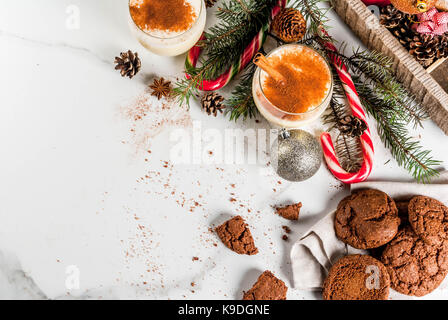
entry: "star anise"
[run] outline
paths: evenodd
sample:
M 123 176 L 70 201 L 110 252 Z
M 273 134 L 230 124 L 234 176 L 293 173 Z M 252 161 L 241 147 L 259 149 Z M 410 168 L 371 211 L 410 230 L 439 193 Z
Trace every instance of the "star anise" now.
M 151 95 L 156 96 L 159 101 L 162 97 L 168 97 L 171 93 L 171 83 L 170 81 L 166 81 L 163 77 L 159 79 L 154 79 L 154 81 L 152 85 L 150 85 L 150 87 L 153 91 Z

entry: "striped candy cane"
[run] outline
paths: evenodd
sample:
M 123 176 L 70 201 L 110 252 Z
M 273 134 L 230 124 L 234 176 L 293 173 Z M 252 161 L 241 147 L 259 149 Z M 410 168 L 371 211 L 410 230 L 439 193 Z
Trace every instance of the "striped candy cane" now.
M 350 184 L 361 182 L 367 179 L 372 170 L 373 163 L 374 149 L 370 130 L 368 127 L 367 129 L 360 138 L 363 154 L 363 164 L 359 171 L 355 173 L 350 173 L 344 170 L 340 164 L 337 158 L 334 146 L 332 142 L 330 134 L 326 132 L 321 135 L 321 141 L 326 162 L 329 169 L 337 179 L 345 183 Z M 341 64 L 341 59 L 335 54 L 330 54 L 333 64 L 337 71 L 338 75 L 342 82 L 347 99 L 352 111 L 353 115 L 363 121 L 367 124 L 365 112 L 364 111 L 354 84 L 352 79 L 345 65 Z M 332 43 L 328 42 L 324 44 L 329 52 L 337 52 L 336 48 Z M 326 34 L 325 30 L 321 31 Z
M 217 78 L 212 80 L 205 80 L 197 87 L 201 90 L 206 91 L 214 91 L 222 88 L 225 86 L 250 63 L 255 55 L 262 47 L 267 37 L 267 32 L 269 28 L 270 24 L 266 23 L 245 49 L 237 62 L 231 65 L 230 68 Z M 196 67 L 198 61 L 202 51 L 201 46 L 194 46 L 189 52 L 185 61 L 186 70 Z M 272 9 L 271 16 L 272 20 L 286 5 L 289 0 L 279 0 L 278 4 Z M 192 77 L 187 73 L 186 76 L 188 80 Z M 204 34 L 199 41 L 206 39 Z

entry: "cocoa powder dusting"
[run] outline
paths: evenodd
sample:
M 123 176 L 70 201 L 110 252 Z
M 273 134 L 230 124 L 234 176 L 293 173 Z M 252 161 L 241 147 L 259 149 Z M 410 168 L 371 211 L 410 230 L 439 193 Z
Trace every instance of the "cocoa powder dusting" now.
M 130 13 L 136 25 L 141 29 L 146 31 L 151 30 L 159 30 L 173 32 L 182 32 L 188 30 L 196 20 L 197 16 L 191 4 L 185 0 L 135 0 L 130 2 Z
M 151 141 L 166 129 L 175 127 L 189 129 L 192 125 L 192 121 L 190 115 L 186 110 L 179 108 L 175 100 L 171 98 L 159 101 L 151 95 L 150 89 L 145 89 L 135 100 L 128 104 L 121 107 L 119 113 L 130 122 L 130 137 L 121 143 L 134 145 L 137 153 L 144 152 L 148 154 L 152 153 L 150 149 Z
M 305 48 L 302 50 L 289 50 L 280 55 L 275 55 L 268 58 L 270 65 L 286 79 L 283 84 L 268 76 L 263 84 L 263 90 L 266 97 L 272 104 L 284 111 L 291 113 L 304 113 L 321 104 L 328 92 L 331 80 L 331 76 L 327 65 L 322 58 L 309 49 Z

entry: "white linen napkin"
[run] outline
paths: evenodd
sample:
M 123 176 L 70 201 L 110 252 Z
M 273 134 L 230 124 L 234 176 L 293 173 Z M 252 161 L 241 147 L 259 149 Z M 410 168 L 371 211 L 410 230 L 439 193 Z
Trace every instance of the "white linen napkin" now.
M 341 257 L 348 254 L 365 253 L 365 251 L 356 249 L 349 246 L 337 239 L 334 229 L 334 212 L 330 213 L 316 224 L 297 241 L 293 246 L 290 254 L 292 263 L 293 279 L 294 288 L 305 290 L 320 290 L 330 267 Z M 422 195 L 434 198 L 448 205 L 448 171 L 444 171 L 432 184 L 423 184 L 400 182 L 372 181 L 360 183 L 352 186 L 352 190 L 369 188 L 381 190 L 395 199 L 408 198 L 415 195 Z

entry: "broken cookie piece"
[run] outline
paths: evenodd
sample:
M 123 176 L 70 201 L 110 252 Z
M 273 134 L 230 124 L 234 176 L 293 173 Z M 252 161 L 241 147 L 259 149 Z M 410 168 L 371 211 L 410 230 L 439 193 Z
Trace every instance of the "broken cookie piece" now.
M 236 216 L 223 224 L 217 227 L 215 230 L 222 241 L 228 248 L 239 254 L 254 255 L 258 253 L 258 249 L 256 247 L 252 236 L 247 224 L 241 216 Z
M 302 208 L 302 204 L 300 201 L 300 203 L 289 205 L 285 207 L 277 208 L 276 209 L 276 213 L 286 219 L 291 220 L 298 220 L 301 208 Z
M 243 300 L 286 300 L 286 296 L 288 288 L 283 281 L 277 278 L 269 271 L 265 271 L 258 279 L 257 281 L 253 286 L 248 292 L 244 292 Z

